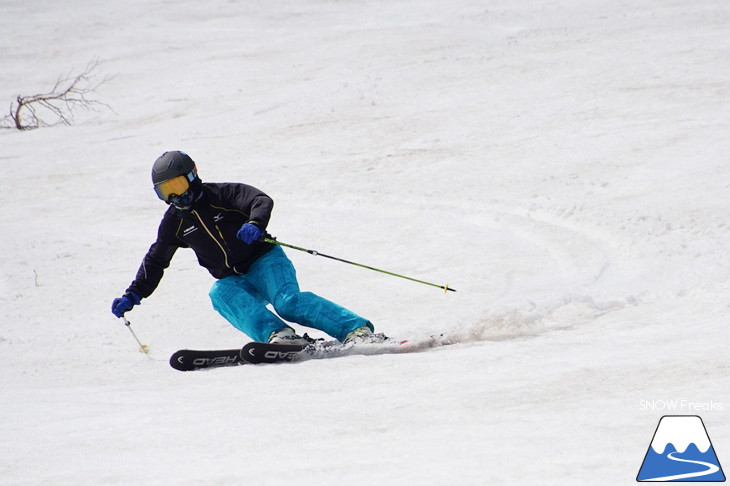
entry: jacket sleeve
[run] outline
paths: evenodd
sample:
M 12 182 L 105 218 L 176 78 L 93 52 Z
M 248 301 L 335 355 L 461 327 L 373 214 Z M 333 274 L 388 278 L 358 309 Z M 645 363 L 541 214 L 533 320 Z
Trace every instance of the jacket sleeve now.
M 252 186 L 245 184 L 230 184 L 223 187 L 224 192 L 223 196 L 233 204 L 235 208 L 248 215 L 248 221 L 256 223 L 261 229 L 267 229 L 274 203 L 270 197 L 260 190 Z
M 169 265 L 176 251 L 183 244 L 171 233 L 169 221 L 165 218 L 159 226 L 157 240 L 151 245 L 140 266 L 135 279 L 128 288 L 127 292 L 134 292 L 141 298 L 145 298 L 150 296 L 158 286 L 163 276 L 165 270 Z

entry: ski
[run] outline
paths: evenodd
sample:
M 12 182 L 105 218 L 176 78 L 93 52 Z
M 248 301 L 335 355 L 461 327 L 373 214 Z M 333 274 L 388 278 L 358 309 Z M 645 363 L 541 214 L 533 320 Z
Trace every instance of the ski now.
M 370 355 L 389 354 L 413 351 L 417 349 L 408 345 L 409 341 L 400 341 L 386 338 L 381 342 L 372 343 L 344 344 L 334 340 L 314 340 L 308 345 L 273 344 L 258 342 L 251 342 L 245 345 L 241 352 L 241 357 L 245 362 L 253 364 L 264 364 L 305 361 L 305 360 L 330 358 L 353 355 Z
M 249 342 L 240 351 L 241 359 L 247 363 L 253 364 L 274 363 L 293 361 L 301 353 L 306 349 L 314 345 L 313 344 L 307 345 L 277 344 L 258 342 Z
M 193 350 L 185 349 L 177 351 L 171 357 L 169 361 L 172 368 L 181 371 L 191 371 L 203 369 L 230 366 L 242 365 L 246 363 L 241 357 L 241 348 L 236 349 L 218 350 Z

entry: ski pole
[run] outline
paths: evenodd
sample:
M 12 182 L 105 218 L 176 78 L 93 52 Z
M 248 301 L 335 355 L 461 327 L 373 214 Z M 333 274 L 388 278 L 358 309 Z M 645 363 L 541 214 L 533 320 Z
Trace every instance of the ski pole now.
M 303 248 L 293 245 L 277 241 L 276 239 L 264 237 L 262 241 L 308 253 L 315 256 L 319 256 L 356 266 L 389 275 L 401 278 L 442 289 L 446 292 L 449 291 L 455 292 L 456 290 L 447 285 L 440 285 L 413 278 L 377 268 L 339 258 L 321 253 L 317 251 Z
M 149 353 L 149 349 L 147 345 L 142 344 L 137 336 L 131 327 L 131 323 L 125 318 L 127 317 L 122 316 L 123 321 L 125 325 L 129 330 L 138 344 L 139 344 L 139 351 L 142 353 L 147 354 Z

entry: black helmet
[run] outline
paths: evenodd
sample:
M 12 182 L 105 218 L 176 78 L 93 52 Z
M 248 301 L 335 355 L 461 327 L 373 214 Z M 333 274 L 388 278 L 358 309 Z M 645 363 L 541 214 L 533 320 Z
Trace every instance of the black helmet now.
M 152 180 L 155 191 L 160 199 L 181 209 L 188 209 L 194 200 L 201 194 L 202 183 L 198 177 L 195 163 L 185 152 L 175 151 L 164 152 L 154 163 L 152 170 Z

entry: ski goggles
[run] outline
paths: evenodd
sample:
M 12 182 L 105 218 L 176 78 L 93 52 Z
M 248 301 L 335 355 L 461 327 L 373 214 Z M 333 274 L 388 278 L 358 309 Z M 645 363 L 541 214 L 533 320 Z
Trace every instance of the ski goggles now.
M 154 189 L 158 197 L 163 201 L 168 202 L 170 197 L 174 195 L 180 196 L 190 189 L 190 183 L 194 180 L 196 176 L 194 171 L 192 171 L 186 175 L 181 175 L 154 185 Z

